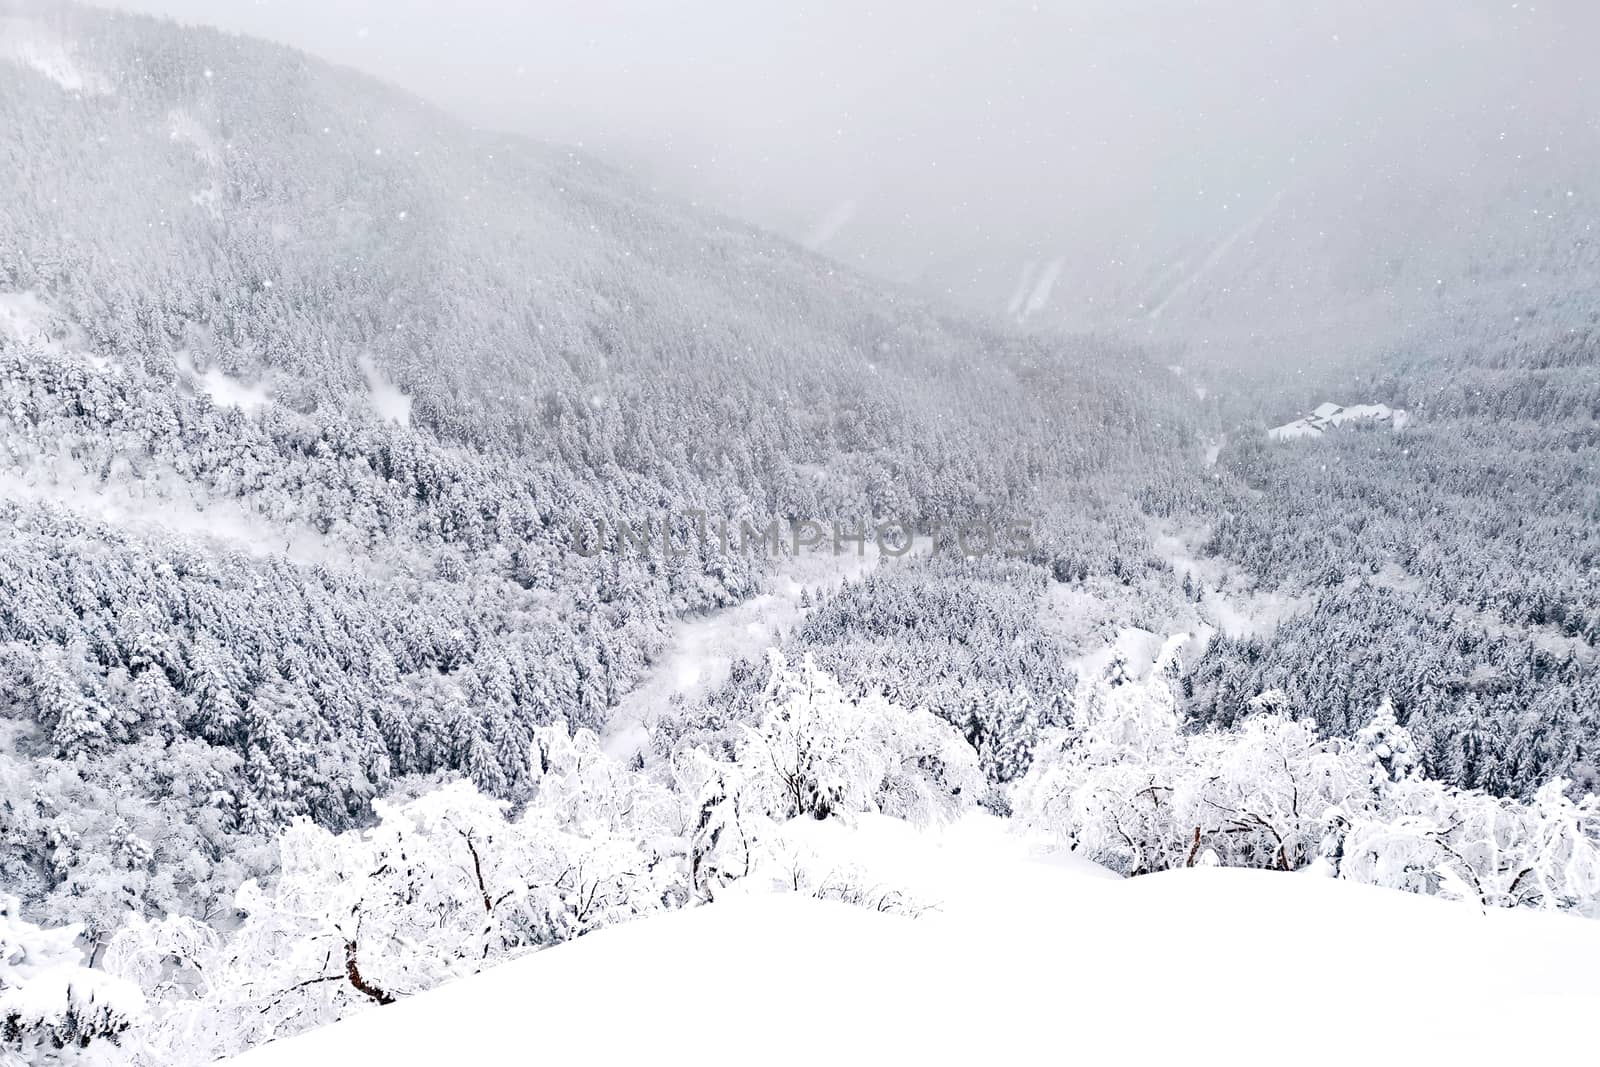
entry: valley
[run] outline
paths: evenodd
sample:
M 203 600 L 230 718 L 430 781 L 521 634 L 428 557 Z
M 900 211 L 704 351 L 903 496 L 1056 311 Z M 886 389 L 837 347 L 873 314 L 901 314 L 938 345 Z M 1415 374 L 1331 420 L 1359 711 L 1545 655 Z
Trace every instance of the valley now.
M 0 716 L 0 1064 L 515 1063 L 565 1053 L 604 1061 L 1132 1059 L 1569 1059 L 1600 996 L 1592 966 L 1600 898 L 1600 323 L 1592 307 L 1589 177 L 1574 138 L 1532 175 L 1533 128 L 1468 175 L 1350 185 L 1345 158 L 1283 191 L 1164 204 L 1185 225 L 1115 255 L 1052 244 L 1063 229 L 1111 227 L 1089 203 L 1041 233 L 1021 272 L 1000 244 L 963 262 L 973 285 L 958 299 L 943 267 L 898 282 L 832 255 L 862 237 L 852 200 L 802 244 L 712 211 L 606 156 L 467 121 L 385 81 L 254 36 L 54 0 L 0 0 Z M 646 529 L 693 513 L 751 525 L 903 523 L 914 551 L 741 551 L 698 537 L 667 553 L 575 531 Z M 963 529 L 1029 529 L 1018 551 L 974 551 Z M 1387 126 L 1346 147 L 1352 160 L 1404 159 Z M 1544 123 L 1552 133 L 1583 127 L 1580 100 Z M 1454 124 L 1435 133 L 1453 160 L 1473 138 Z

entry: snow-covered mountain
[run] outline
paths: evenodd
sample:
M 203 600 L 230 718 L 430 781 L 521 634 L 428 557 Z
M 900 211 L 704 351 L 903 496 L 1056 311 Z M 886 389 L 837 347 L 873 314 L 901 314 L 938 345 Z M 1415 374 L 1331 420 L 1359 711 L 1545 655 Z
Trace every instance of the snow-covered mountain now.
M 1112 180 L 1062 179 L 1077 195 L 1028 231 L 990 235 L 973 257 L 940 261 L 925 278 L 928 286 L 970 294 L 975 305 L 1035 329 L 1089 329 L 1174 347 L 1193 365 L 1346 368 L 1404 350 L 1430 354 L 1532 332 L 1548 338 L 1588 325 L 1589 295 L 1599 277 L 1600 190 L 1592 123 L 1600 98 L 1584 71 L 1583 46 L 1600 28 L 1595 8 L 1581 4 L 1466 5 L 1430 0 L 1398 5 L 1364 1 L 1294 13 L 1270 4 L 1207 3 L 1145 6 L 1086 36 L 1107 54 L 1138 57 L 1136 72 L 1101 89 L 1118 100 L 1113 124 L 1099 108 L 1052 119 L 1066 138 L 1095 131 L 1094 176 L 1108 170 Z M 1085 62 L 1085 81 L 1102 72 Z

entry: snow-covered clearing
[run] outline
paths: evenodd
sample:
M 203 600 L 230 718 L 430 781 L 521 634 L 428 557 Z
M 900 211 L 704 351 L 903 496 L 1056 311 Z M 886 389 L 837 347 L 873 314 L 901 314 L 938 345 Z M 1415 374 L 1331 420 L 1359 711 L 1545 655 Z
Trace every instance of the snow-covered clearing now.
M 78 327 L 33 291 L 0 292 L 0 335 L 58 356 L 75 353 L 97 370 L 109 369 L 109 361 L 86 351 L 86 343 Z
M 172 109 L 167 115 L 169 139 L 175 143 L 190 145 L 196 158 L 210 171 L 217 171 L 223 164 L 223 151 L 216 139 L 206 127 L 186 109 Z M 223 186 L 214 175 L 202 188 L 190 195 L 190 202 L 202 210 L 216 222 L 223 219 Z
M 246 1067 L 555 1062 L 969 1063 L 1100 1062 L 1580 1062 L 1593 1041 L 1590 1026 L 1600 1006 L 1600 925 L 1551 913 L 1493 911 L 1303 874 L 1202 867 L 1124 880 L 1070 857 L 1035 857 L 993 817 L 973 815 L 942 831 L 922 831 L 882 817 L 790 825 L 791 835 L 813 851 L 935 906 L 913 919 L 783 891 L 728 895 L 715 904 L 615 927 L 240 1057 Z
M 1251 636 L 1269 633 L 1284 619 L 1314 606 L 1312 597 L 1295 597 L 1258 589 L 1253 579 L 1241 568 L 1225 560 L 1201 556 L 1200 547 L 1207 535 L 1204 530 L 1177 527 L 1169 522 L 1152 523 L 1151 540 L 1157 552 L 1170 563 L 1181 576 L 1186 575 L 1203 590 L 1198 606 L 1205 622 L 1229 636 Z
M 178 478 L 118 478 L 102 481 L 66 465 L 0 472 L 0 500 L 57 506 L 87 521 L 104 523 L 135 534 L 187 537 L 222 543 L 226 548 L 261 556 L 280 555 L 304 565 L 351 564 L 350 556 L 335 542 L 306 525 L 277 522 L 246 508 L 236 498 L 201 503 L 194 489 Z
M 55 354 L 63 350 L 50 327 L 53 311 L 32 291 L 0 293 L 0 332 L 18 341 L 36 344 Z
M 1409 421 L 1409 413 L 1402 409 L 1394 409 L 1384 404 L 1352 405 L 1348 407 L 1326 401 L 1317 407 L 1311 414 L 1289 423 L 1268 430 L 1268 438 L 1275 440 L 1289 440 L 1310 437 L 1320 437 L 1328 430 L 1350 423 L 1366 422 L 1387 423 L 1395 430 L 1403 429 Z
M 404 426 L 410 426 L 412 399 L 384 377 L 369 357 L 363 355 L 358 362 L 368 387 L 370 404 L 380 418 Z
M 1176 655 L 1180 663 L 1195 663 L 1218 632 L 1232 637 L 1268 634 L 1283 620 L 1314 605 L 1311 596 L 1295 597 L 1259 589 L 1247 573 L 1227 561 L 1204 557 L 1199 550 L 1206 531 L 1180 527 L 1168 521 L 1151 521 L 1150 542 L 1181 578 L 1187 576 L 1199 591 L 1199 601 L 1185 601 L 1183 611 L 1145 611 L 1143 617 L 1131 617 L 1122 587 L 1109 583 L 1052 583 L 1040 604 L 1041 625 L 1065 647 L 1079 651 L 1071 661 L 1081 677 L 1100 676 L 1120 657 L 1126 677 L 1142 680 Z
M 1202 556 L 1200 549 L 1206 531 L 1181 527 L 1167 521 L 1151 521 L 1150 540 L 1156 552 L 1200 590 L 1198 602 L 1185 601 L 1185 610 L 1132 618 L 1121 587 L 1110 583 L 1051 583 L 1041 603 L 1041 624 L 1068 649 L 1082 650 L 1071 660 L 1081 677 L 1101 676 L 1119 656 L 1126 676 L 1142 680 L 1176 654 L 1181 663 L 1195 663 L 1215 635 L 1250 636 L 1270 633 L 1283 619 L 1312 607 L 1312 597 L 1294 597 L 1259 589 L 1247 573 L 1227 561 Z
M 48 27 L 32 20 L 12 16 L 0 18 L 0 58 L 16 63 L 48 79 L 67 92 L 91 95 L 104 95 L 112 92 L 111 82 L 102 75 L 84 65 L 68 42 Z
M 189 352 L 180 350 L 173 355 L 179 368 L 197 389 L 210 396 L 214 403 L 251 412 L 272 403 L 267 381 L 251 383 L 232 377 L 216 367 L 210 367 L 203 371 L 198 370 Z
M 222 151 L 209 130 L 187 110 L 174 108 L 167 113 L 169 140 L 191 146 L 197 159 L 210 168 L 220 167 L 222 160 Z
M 1070 658 L 1070 664 L 1080 677 L 1102 677 L 1119 657 L 1123 662 L 1123 671 L 1129 678 L 1144 679 L 1177 654 L 1182 662 L 1190 662 L 1202 654 L 1215 629 L 1204 625 L 1171 634 L 1125 623 L 1125 613 L 1112 601 L 1101 598 L 1094 593 L 1057 585 L 1048 590 L 1042 621 L 1046 629 L 1068 646 L 1086 650 Z

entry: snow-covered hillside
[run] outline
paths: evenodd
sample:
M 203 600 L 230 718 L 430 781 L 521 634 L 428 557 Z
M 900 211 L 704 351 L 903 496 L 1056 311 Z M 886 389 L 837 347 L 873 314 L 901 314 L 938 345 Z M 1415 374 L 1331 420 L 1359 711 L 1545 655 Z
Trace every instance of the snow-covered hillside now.
M 1585 1046 L 1600 1002 L 1600 926 L 1566 916 L 1490 910 L 1299 874 L 1204 867 L 1126 880 L 1071 857 L 1036 858 L 993 817 L 972 815 L 940 833 L 873 816 L 851 829 L 829 822 L 790 826 L 808 847 L 933 906 L 914 919 L 783 892 L 755 894 L 612 928 L 239 1058 L 240 1067 L 302 1067 L 371 1062 L 397 1067 L 541 1062 L 1047 1062 L 1051 1061 L 1218 1062 L 1294 1062 L 1564 1062 Z

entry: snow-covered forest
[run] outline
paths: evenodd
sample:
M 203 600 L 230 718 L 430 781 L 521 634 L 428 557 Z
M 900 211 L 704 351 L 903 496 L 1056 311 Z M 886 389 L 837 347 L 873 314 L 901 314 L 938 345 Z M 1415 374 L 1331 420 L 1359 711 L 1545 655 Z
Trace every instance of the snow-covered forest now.
M 1448 1053 L 1573 1056 L 1600 1000 L 1600 625 L 1600 350 L 1587 179 L 1561 168 L 1517 194 L 1570 207 L 1480 241 L 1431 311 L 1407 295 L 1405 333 L 1352 331 L 1341 358 L 1283 372 L 1179 338 L 983 315 L 666 194 L 598 154 L 475 126 L 379 80 L 249 36 L 51 0 L 0 1 L 0 1064 L 99 1064 L 520 1062 L 538 1042 L 505 1040 L 496 1012 L 562 1013 L 549 1047 L 611 1060 L 741 1058 L 777 1026 L 836 1033 L 839 1061 L 1052 1055 L 1058 1013 L 1086 1051 L 1159 1060 L 1191 1050 L 1262 1060 L 1329 1027 L 1382 1044 L 1393 1062 Z M 1185 282 L 1195 324 L 1240 297 Z M 608 1034 L 618 1003 L 631 1003 L 664 1034 Z M 1414 993 L 1432 1021 L 1425 1041 L 1391 998 Z M 1130 1034 L 1183 1018 L 1185 1042 Z M 951 1010 L 982 1021 L 947 1035 Z

